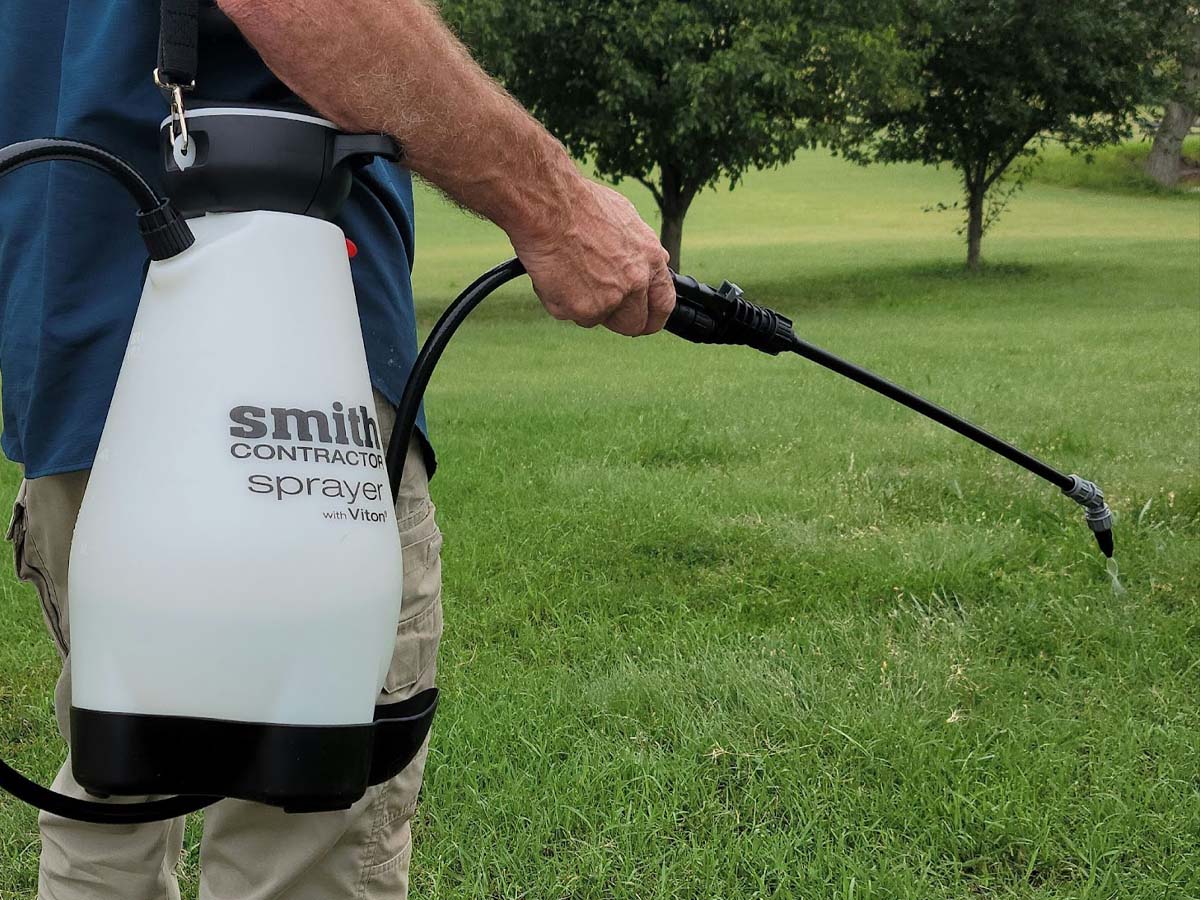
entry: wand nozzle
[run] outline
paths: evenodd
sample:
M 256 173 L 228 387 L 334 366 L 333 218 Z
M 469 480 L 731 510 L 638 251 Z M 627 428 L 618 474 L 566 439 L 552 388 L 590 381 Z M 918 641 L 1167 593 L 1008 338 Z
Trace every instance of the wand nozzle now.
M 747 346 L 772 355 L 786 351 L 795 353 L 893 400 L 960 434 L 1055 485 L 1084 508 L 1086 519 L 1104 555 L 1112 559 L 1114 549 L 1112 530 L 1113 515 L 1097 485 L 1078 476 L 1068 475 L 941 407 L 869 371 L 797 337 L 788 318 L 774 311 L 747 301 L 741 289 L 727 281 L 717 290 L 686 276 L 674 275 L 677 304 L 665 327 L 668 331 L 693 343 Z
M 1114 553 L 1114 542 L 1112 534 L 1113 514 L 1105 499 L 1103 492 L 1095 483 L 1075 475 L 1070 475 L 1071 484 L 1063 488 L 1063 493 L 1083 507 L 1088 525 L 1093 532 L 1099 546 L 1107 558 L 1112 558 Z

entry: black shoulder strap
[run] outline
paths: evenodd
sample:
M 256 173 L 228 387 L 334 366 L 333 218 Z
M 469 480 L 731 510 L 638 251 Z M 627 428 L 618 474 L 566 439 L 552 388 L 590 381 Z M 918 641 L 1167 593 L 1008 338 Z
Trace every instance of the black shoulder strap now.
M 161 14 L 158 59 L 158 77 L 161 83 L 186 88 L 193 87 L 197 72 L 199 27 L 199 0 L 161 0 Z

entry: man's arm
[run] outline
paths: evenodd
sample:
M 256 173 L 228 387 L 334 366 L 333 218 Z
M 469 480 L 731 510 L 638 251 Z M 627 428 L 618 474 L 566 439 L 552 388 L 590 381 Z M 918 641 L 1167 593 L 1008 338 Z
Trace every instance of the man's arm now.
M 654 234 L 624 197 L 581 176 L 562 146 L 480 68 L 426 0 L 219 0 L 221 7 L 280 79 L 315 109 L 346 130 L 389 133 L 403 144 L 408 166 L 464 206 L 492 220 L 505 231 L 530 274 L 539 297 L 551 315 L 589 326 L 602 324 L 621 334 L 638 335 L 659 331 L 676 303 L 666 255 Z

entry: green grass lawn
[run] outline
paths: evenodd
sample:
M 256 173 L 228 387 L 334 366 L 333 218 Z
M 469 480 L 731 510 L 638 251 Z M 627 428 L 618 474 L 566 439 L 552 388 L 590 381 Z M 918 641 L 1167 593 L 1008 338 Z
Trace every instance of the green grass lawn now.
M 802 335 L 919 390 L 1064 468 L 1100 481 L 1118 513 L 1117 547 L 1127 593 L 1116 596 L 1078 509 L 1045 484 L 930 423 L 802 360 L 686 345 L 668 336 L 633 341 L 550 321 L 523 284 L 492 300 L 462 331 L 430 389 L 430 420 L 442 467 L 434 485 L 445 541 L 447 629 L 440 669 L 444 696 L 417 833 L 413 897 L 524 900 L 636 898 L 815 898 L 934 900 L 1200 897 L 1200 204 L 1191 196 L 1135 196 L 1032 183 L 985 242 L 986 274 L 966 276 L 952 214 L 922 214 L 922 207 L 957 196 L 953 172 L 906 167 L 864 169 L 812 153 L 785 170 L 752 176 L 739 192 L 703 195 L 687 224 L 684 269 L 706 280 L 737 279 L 752 297 L 786 310 Z M 14 582 L 8 561 L 1 576 L 0 745 L 27 770 L 47 780 L 61 758 L 49 711 L 55 666 L 32 588 Z M 420 193 L 417 283 L 424 325 L 476 274 L 508 253 L 502 234 Z M 0 800 L 0 898 L 33 898 L 38 843 L 33 812 Z M 0 468 L 5 502 L 16 489 L 17 471 Z M 194 897 L 196 828 L 185 870 Z

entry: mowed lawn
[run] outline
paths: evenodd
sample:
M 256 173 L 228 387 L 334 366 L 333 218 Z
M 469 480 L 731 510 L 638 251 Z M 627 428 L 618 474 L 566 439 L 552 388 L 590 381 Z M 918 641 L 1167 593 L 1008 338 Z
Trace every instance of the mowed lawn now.
M 1100 481 L 1118 513 L 1117 548 L 1126 593 L 1116 594 L 1078 509 L 1045 484 L 930 423 L 802 360 L 688 345 L 666 335 L 635 342 L 549 320 L 523 283 L 491 301 L 464 328 L 431 386 L 429 416 L 442 467 L 433 487 L 444 534 L 446 632 L 440 668 L 444 698 L 417 828 L 413 898 L 544 900 L 631 898 L 825 898 L 903 900 L 1200 897 L 1200 210 L 1196 196 L 1157 197 L 1031 184 L 986 241 L 987 273 L 965 276 L 953 216 L 921 209 L 956 196 L 953 173 L 912 167 L 862 169 L 814 152 L 784 170 L 751 176 L 739 191 L 704 194 L 687 224 L 684 269 L 706 280 L 737 279 L 752 297 L 786 310 L 803 336 L 927 394 L 1063 468 Z M 0 747 L 26 770 L 47 781 L 61 759 L 49 708 L 55 665 L 32 588 L 16 583 L 6 557 L 0 585 Z M 509 253 L 502 234 L 420 192 L 417 283 L 424 326 L 479 271 Z M 0 898 L 34 897 L 37 844 L 34 813 L 4 799 L 0 804 Z M 182 870 L 195 897 L 197 828 Z M 5 503 L 17 489 L 18 471 L 0 468 Z

